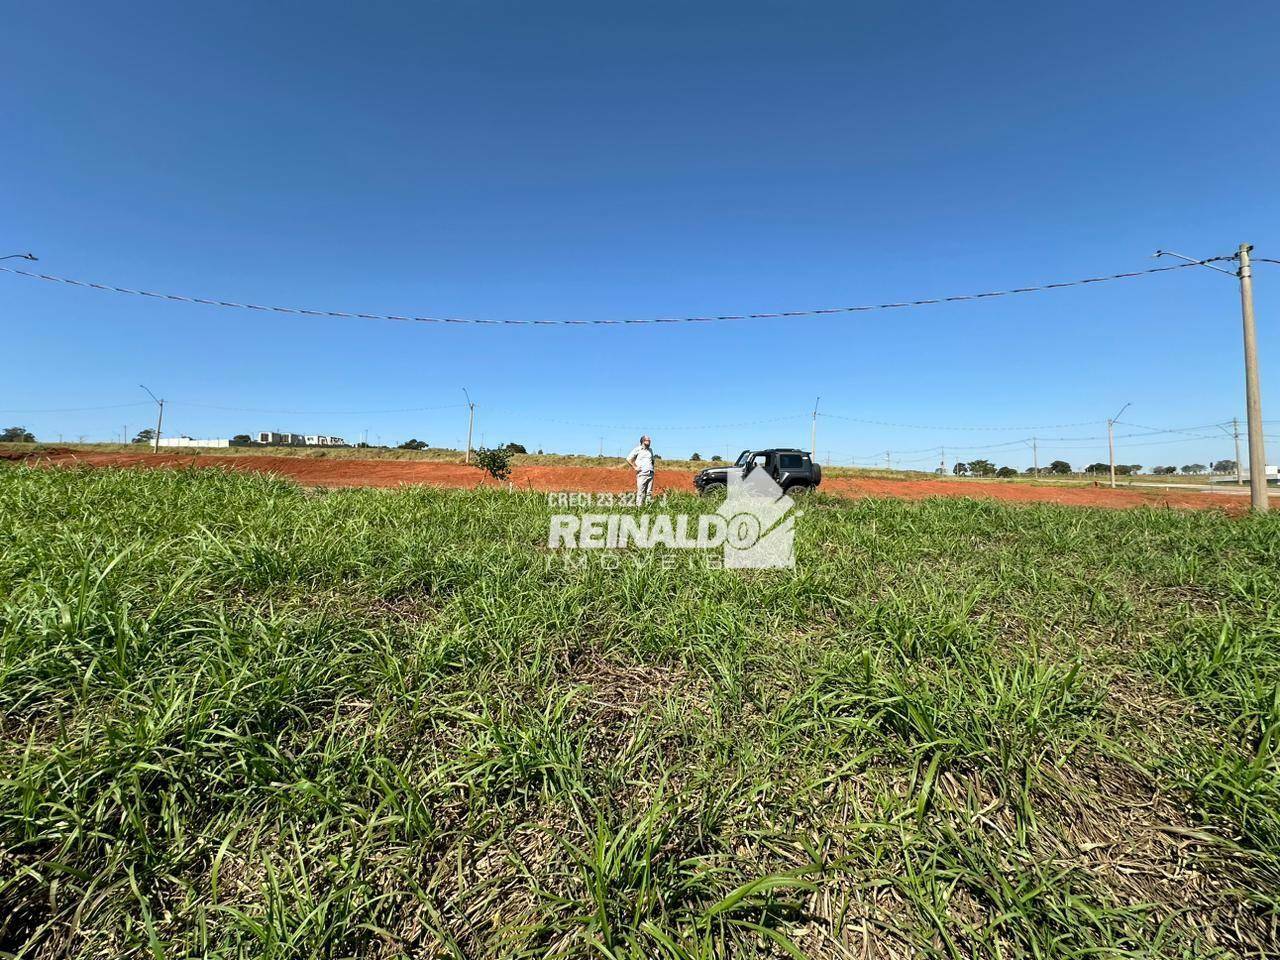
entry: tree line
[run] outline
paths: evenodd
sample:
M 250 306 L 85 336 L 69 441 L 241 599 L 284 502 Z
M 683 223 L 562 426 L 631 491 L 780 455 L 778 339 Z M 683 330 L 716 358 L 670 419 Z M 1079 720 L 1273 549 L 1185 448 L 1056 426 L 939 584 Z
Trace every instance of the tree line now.
M 1180 466 L 1166 465 L 1151 467 L 1151 475 L 1170 475 L 1175 474 L 1196 475 L 1208 472 L 1217 473 L 1231 473 L 1237 469 L 1236 461 L 1224 459 L 1212 462 L 1209 466 L 1199 463 L 1193 463 Z M 952 472 L 957 476 L 996 477 L 1002 478 L 1020 475 L 1016 468 L 1007 466 L 997 467 L 990 460 L 978 459 L 965 462 L 956 462 Z M 1021 472 L 1027 475 L 1069 475 L 1075 472 L 1069 462 L 1054 459 L 1049 465 L 1037 469 L 1032 466 Z M 1110 463 L 1096 462 L 1084 467 L 1082 473 L 1092 475 L 1110 473 L 1111 467 Z M 1138 464 L 1115 464 L 1116 475 L 1131 476 L 1139 473 L 1145 468 Z

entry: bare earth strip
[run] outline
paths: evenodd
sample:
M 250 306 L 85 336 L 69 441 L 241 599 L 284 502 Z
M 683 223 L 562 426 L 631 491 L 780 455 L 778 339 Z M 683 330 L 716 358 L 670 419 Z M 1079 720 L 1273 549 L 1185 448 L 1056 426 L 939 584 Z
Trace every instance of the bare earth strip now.
M 96 453 L 49 451 L 33 461 L 41 464 L 163 468 L 216 467 L 280 475 L 307 485 L 331 487 L 395 487 L 405 485 L 424 485 L 452 488 L 472 488 L 489 483 L 477 469 L 462 464 L 419 461 L 337 459 L 311 459 L 283 456 L 237 456 L 134 453 Z M 1099 487 L 1054 487 L 1028 484 L 939 479 L 904 480 L 869 478 L 831 477 L 823 481 L 822 492 L 848 498 L 882 497 L 918 500 L 931 497 L 962 497 L 1114 508 L 1149 506 L 1188 509 L 1218 509 L 1233 513 L 1243 512 L 1248 506 L 1247 498 L 1197 492 L 1162 489 L 1140 490 Z M 513 468 L 512 482 L 516 488 L 548 492 L 624 492 L 634 487 L 630 470 L 591 466 L 522 466 Z M 692 491 L 693 472 L 678 470 L 658 470 L 655 491 Z

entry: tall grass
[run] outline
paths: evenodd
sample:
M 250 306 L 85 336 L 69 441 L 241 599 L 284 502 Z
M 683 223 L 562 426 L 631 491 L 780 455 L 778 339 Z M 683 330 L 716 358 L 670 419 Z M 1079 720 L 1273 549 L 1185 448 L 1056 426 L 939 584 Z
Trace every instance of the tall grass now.
M 959 501 L 806 501 L 795 572 L 717 570 L 684 552 L 566 562 L 544 550 L 549 511 L 542 496 L 491 491 L 311 491 L 269 478 L 212 471 L 32 470 L 10 466 L 0 481 L 0 953 L 19 956 L 273 957 L 1266 956 L 1279 948 L 1280 778 L 1275 755 L 1280 696 L 1280 520 L 1151 510 L 1119 512 Z M 699 512 L 698 501 L 676 498 L 671 508 Z

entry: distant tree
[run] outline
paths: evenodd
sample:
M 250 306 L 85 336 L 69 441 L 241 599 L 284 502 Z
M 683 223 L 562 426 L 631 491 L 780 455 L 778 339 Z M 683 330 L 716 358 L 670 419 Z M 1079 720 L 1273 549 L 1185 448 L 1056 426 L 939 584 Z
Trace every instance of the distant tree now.
M 1003 478 L 1013 477 L 1018 475 L 1018 471 L 1014 468 L 1007 466 L 1001 466 L 996 472 L 996 477 Z
M 1141 465 L 1131 464 L 1117 464 L 1115 468 L 1118 475 L 1124 475 L 1126 476 L 1135 474 L 1141 471 L 1142 467 Z
M 690 460 L 692 462 L 698 462 L 702 460 L 700 453 L 695 452 L 691 455 Z
M 719 455 L 714 455 L 709 459 L 713 462 L 723 462 L 723 457 Z
M 414 438 L 412 438 L 399 445 L 399 449 L 411 450 L 414 451 L 423 450 L 428 448 L 428 443 Z
M 527 450 L 523 445 L 516 443 L 508 443 L 502 448 L 510 454 L 527 454 Z
M 1169 465 L 1171 466 L 1157 466 L 1152 468 L 1152 475 L 1169 475 L 1177 473 L 1177 467 Z
M 963 462 L 956 462 L 953 468 L 953 475 L 960 476 L 968 475 L 970 471 L 970 468 L 968 464 Z
M 1185 474 L 1202 474 L 1206 469 L 1205 464 L 1196 463 L 1195 463 L 1182 466 L 1181 471 Z
M 1059 475 L 1071 474 L 1072 470 L 1070 463 L 1062 460 L 1055 460 L 1050 463 L 1046 469 L 1048 473 Z
M 240 443 L 251 443 L 252 439 L 250 435 L 244 434 L 237 434 L 232 439 L 233 442 Z
M 355 444 L 355 447 L 359 449 L 367 449 L 371 447 L 371 445 L 364 441 L 360 441 Z
M 508 480 L 510 476 L 509 451 L 505 448 L 492 448 L 480 447 L 474 453 L 474 465 L 499 481 Z
M 155 438 L 155 431 L 149 427 L 140 431 L 135 437 L 132 442 L 136 444 L 143 444 L 153 442 Z
M 988 477 L 996 475 L 996 468 L 994 464 L 987 460 L 983 459 L 969 461 L 968 467 L 969 471 L 976 476 Z
M 12 426 L 0 432 L 0 442 L 11 442 L 32 443 L 36 442 L 35 436 L 25 428 L 20 426 Z
M 1109 473 L 1110 467 L 1108 463 L 1096 462 L 1085 467 L 1084 472 L 1090 474 Z
M 1237 464 L 1235 460 L 1230 460 L 1225 459 L 1214 462 L 1211 466 L 1214 473 L 1230 473 L 1235 472 L 1237 468 Z

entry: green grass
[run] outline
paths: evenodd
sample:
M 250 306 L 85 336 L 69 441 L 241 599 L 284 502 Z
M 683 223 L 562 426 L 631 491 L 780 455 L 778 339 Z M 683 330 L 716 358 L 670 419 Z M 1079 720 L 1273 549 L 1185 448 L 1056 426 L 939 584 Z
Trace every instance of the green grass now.
M 589 557 L 580 565 L 545 552 L 549 510 L 542 496 L 482 490 L 312 491 L 270 478 L 212 471 L 42 470 L 7 466 L 0 480 L 0 953 L 29 957 L 1066 957 L 1275 955 L 1280 894 L 1280 518 L 1148 510 L 1125 512 L 963 501 L 805 501 L 795 572 L 715 570 L 686 552 Z M 694 498 L 674 498 L 674 510 L 701 511 Z

